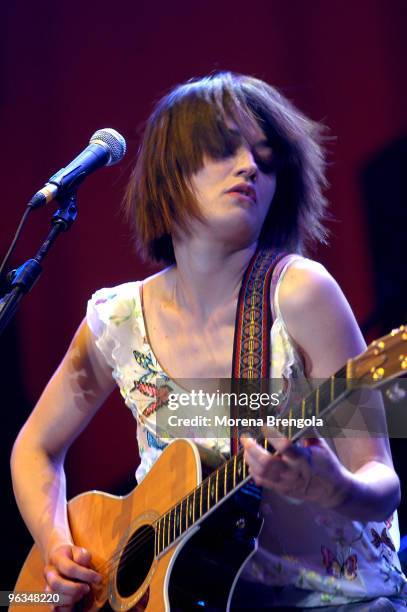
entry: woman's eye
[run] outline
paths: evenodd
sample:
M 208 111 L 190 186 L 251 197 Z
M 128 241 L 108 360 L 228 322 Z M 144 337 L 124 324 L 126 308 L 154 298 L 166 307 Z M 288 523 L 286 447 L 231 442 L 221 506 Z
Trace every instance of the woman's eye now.
M 255 147 L 254 148 L 254 154 L 258 156 L 258 157 L 266 160 L 273 156 L 273 150 L 270 146 L 266 145 L 259 145 Z
M 275 169 L 275 157 L 273 152 L 270 147 L 263 147 L 260 149 L 256 149 L 254 152 L 254 156 L 257 163 L 262 171 L 266 173 L 269 172 L 273 172 Z

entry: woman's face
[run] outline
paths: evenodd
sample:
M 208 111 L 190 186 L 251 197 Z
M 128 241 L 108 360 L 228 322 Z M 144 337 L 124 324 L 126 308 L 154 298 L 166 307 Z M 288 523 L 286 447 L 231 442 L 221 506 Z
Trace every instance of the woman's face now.
M 203 167 L 191 177 L 191 185 L 205 220 L 205 227 L 209 227 L 212 235 L 221 240 L 232 239 L 247 246 L 258 238 L 276 189 L 276 176 L 274 170 L 273 152 L 261 128 L 256 126 L 251 129 L 247 139 L 240 137 L 241 143 L 233 154 L 222 159 L 213 159 L 205 156 Z M 228 129 L 238 132 L 236 127 L 232 123 Z

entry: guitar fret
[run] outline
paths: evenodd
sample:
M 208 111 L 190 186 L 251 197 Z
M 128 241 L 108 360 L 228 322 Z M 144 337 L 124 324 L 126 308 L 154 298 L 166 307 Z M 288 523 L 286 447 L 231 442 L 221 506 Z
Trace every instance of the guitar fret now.
M 155 555 L 158 556 L 160 552 L 159 542 L 160 532 L 160 520 L 158 520 L 156 524 L 155 535 Z
M 233 461 L 233 488 L 235 488 L 236 484 L 236 456 L 235 454 Z
M 184 529 L 183 524 L 184 511 L 183 510 L 183 504 L 184 500 L 181 500 L 180 505 L 180 534 L 183 533 Z M 185 528 L 186 530 L 186 525 Z
M 334 375 L 330 377 L 330 383 L 331 381 L 330 390 L 330 401 L 333 402 L 334 400 L 334 391 L 335 381 L 335 377 Z
M 180 534 L 180 513 L 179 515 L 180 510 L 180 506 L 178 503 L 174 508 L 174 526 L 173 541 L 177 539 L 177 538 Z
M 175 541 L 176 537 L 177 537 L 176 532 L 176 528 L 177 522 L 176 518 L 177 514 L 177 507 L 175 507 L 173 511 L 173 534 L 172 541 Z
M 193 501 L 195 493 L 193 491 L 193 494 L 188 497 L 187 500 L 187 507 L 188 527 L 192 525 L 193 523 Z
M 311 394 L 306 397 L 306 417 L 311 418 L 314 416 L 314 411 L 315 413 L 314 406 L 314 395 L 312 391 Z
M 243 468 L 242 455 L 237 455 L 237 470 L 238 482 L 240 483 L 242 479 Z
M 216 470 L 216 474 L 215 495 L 215 503 L 218 503 L 218 498 L 219 498 L 218 494 L 219 478 L 219 470 Z
M 200 498 L 199 513 L 200 517 L 204 515 L 205 515 L 206 509 L 206 501 L 207 497 L 206 488 L 206 481 L 203 481 L 200 486 L 199 488 L 200 492 Z
M 164 529 L 164 547 L 165 549 L 168 545 L 168 520 L 169 518 L 167 513 L 165 514 Z
M 195 520 L 198 520 L 202 515 L 202 486 L 200 486 L 196 489 L 195 508 Z
M 161 523 L 161 537 L 160 546 L 161 552 L 164 550 L 165 546 L 165 514 L 162 518 Z
M 227 492 L 227 487 L 228 469 L 228 463 L 227 461 L 224 465 L 224 496 L 226 496 Z
M 207 508 L 209 511 L 210 505 L 210 496 L 211 482 L 211 478 L 209 475 L 208 479 L 208 483 L 207 498 Z
M 203 484 L 203 502 L 202 507 L 204 515 L 211 507 L 210 500 L 210 488 L 211 480 L 209 477 L 207 481 L 206 479 Z
M 216 501 L 216 478 L 215 476 L 215 481 L 212 480 L 210 483 L 209 488 L 209 492 L 210 508 Z
M 169 546 L 171 539 L 170 541 L 171 533 L 171 511 L 167 513 L 168 518 L 167 519 L 167 531 L 166 535 L 167 539 L 167 547 Z
M 188 522 L 188 503 L 189 495 L 185 500 L 185 507 L 184 511 L 185 517 L 185 531 L 187 530 L 189 525 Z
M 165 524 L 164 543 L 164 548 L 166 548 L 167 547 L 169 543 L 168 541 L 169 531 L 168 526 L 169 528 L 169 516 L 167 512 L 165 515 Z
M 174 509 L 171 509 L 169 512 L 168 527 L 168 541 L 167 545 L 168 545 L 173 541 L 172 539 L 174 520 Z

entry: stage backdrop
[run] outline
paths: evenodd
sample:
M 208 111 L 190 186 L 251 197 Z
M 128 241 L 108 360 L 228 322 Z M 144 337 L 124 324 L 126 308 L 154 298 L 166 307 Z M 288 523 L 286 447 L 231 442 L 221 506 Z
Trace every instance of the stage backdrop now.
M 333 216 L 331 245 L 316 254 L 341 284 L 361 324 L 368 325 L 367 334 L 380 333 L 382 324 L 374 262 L 387 256 L 389 244 L 405 235 L 405 228 L 394 222 L 392 234 L 380 232 L 381 215 L 398 219 L 397 197 L 386 198 L 388 180 L 393 185 L 392 164 L 380 185 L 384 200 L 376 206 L 376 216 L 369 216 L 369 164 L 406 135 L 406 70 L 407 44 L 404 0 L 361 0 L 351 3 L 335 0 L 174 1 L 138 0 L 71 2 L 18 0 L 0 3 L 0 53 L 1 161 L 2 177 L 0 253 L 4 254 L 27 201 L 46 179 L 80 152 L 97 128 L 113 126 L 128 140 L 128 155 L 119 166 L 98 171 L 79 191 L 79 218 L 68 234 L 62 236 L 45 263 L 43 276 L 24 303 L 2 343 L 1 363 L 3 376 L 3 465 L 6 471 L 11 443 L 61 357 L 84 313 L 87 299 L 98 288 L 144 277 L 150 270 L 135 256 L 129 230 L 121 218 L 120 203 L 143 125 L 155 101 L 173 85 L 219 68 L 249 73 L 273 83 L 315 120 L 323 120 L 331 130 L 329 178 L 331 185 L 328 195 Z M 138 459 L 132 417 L 116 393 L 72 449 L 68 464 L 70 494 L 92 487 L 116 490 L 130 485 Z M 36 251 L 49 226 L 53 205 L 33 214 L 12 261 L 16 267 Z M 29 540 L 19 522 L 12 532 L 9 569 L 0 588 L 9 589 Z M 6 521 L 14 520 L 15 507 L 8 499 Z M 404 286 L 402 267 L 394 280 Z M 388 259 L 388 266 L 396 266 L 397 253 Z

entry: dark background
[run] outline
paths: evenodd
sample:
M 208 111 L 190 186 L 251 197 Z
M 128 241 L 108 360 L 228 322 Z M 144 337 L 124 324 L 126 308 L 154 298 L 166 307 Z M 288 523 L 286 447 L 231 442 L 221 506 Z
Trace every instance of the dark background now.
M 3 144 L 0 151 L 2 172 L 0 258 L 4 255 L 29 197 L 56 171 L 83 149 L 93 132 L 100 127 L 114 127 L 126 137 L 129 153 L 121 164 L 93 175 L 79 190 L 79 218 L 70 233 L 62 236 L 44 266 L 44 273 L 1 341 L 2 421 L 2 511 L 7 560 L 0 589 L 11 589 L 31 542 L 12 499 L 8 463 L 12 442 L 60 359 L 85 310 L 86 301 L 95 289 L 146 276 L 149 271 L 134 254 L 130 232 L 121 218 L 120 203 L 139 140 L 140 131 L 156 100 L 178 82 L 222 68 L 258 76 L 278 87 L 307 114 L 328 124 L 335 139 L 330 143 L 329 196 L 333 216 L 331 245 L 316 254 L 341 284 L 369 341 L 407 319 L 404 260 L 406 208 L 405 178 L 407 121 L 406 106 L 407 41 L 405 0 L 256 0 L 171 2 L 138 0 L 94 1 L 17 0 L 0 3 L 0 121 Z M 93 487 L 117 492 L 129 486 L 138 461 L 133 420 L 116 392 L 75 445 L 68 460 L 70 495 Z M 46 234 L 53 209 L 53 205 L 34 214 L 14 255 L 14 267 L 33 255 Z M 397 467 L 407 487 L 403 463 L 405 440 L 393 440 L 392 445 Z M 407 512 L 402 505 L 400 515 L 403 531 L 407 532 Z

